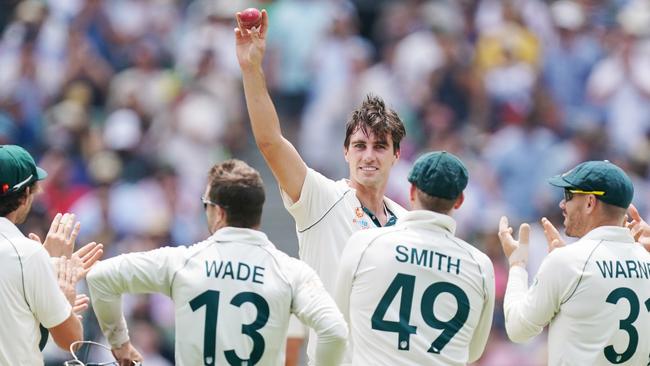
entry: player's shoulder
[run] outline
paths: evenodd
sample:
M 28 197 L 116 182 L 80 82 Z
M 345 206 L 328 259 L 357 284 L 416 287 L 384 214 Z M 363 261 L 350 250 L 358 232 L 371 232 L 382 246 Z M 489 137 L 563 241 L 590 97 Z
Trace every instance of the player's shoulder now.
M 493 264 L 491 260 L 488 255 L 483 252 L 473 245 L 460 238 L 454 236 L 450 239 L 463 250 L 480 266 L 486 268 L 493 269 Z
M 360 244 L 369 244 L 377 241 L 383 239 L 389 239 L 393 236 L 403 231 L 405 229 L 398 225 L 392 226 L 360 230 L 352 234 L 348 242 L 352 242 Z

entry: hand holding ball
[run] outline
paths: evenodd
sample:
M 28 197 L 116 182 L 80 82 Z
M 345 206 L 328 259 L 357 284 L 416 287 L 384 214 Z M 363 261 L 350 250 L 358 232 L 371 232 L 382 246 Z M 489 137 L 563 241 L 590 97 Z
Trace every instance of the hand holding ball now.
M 262 14 L 258 9 L 254 8 L 248 8 L 239 13 L 239 17 L 240 25 L 245 29 L 251 29 L 260 26 L 262 19 Z

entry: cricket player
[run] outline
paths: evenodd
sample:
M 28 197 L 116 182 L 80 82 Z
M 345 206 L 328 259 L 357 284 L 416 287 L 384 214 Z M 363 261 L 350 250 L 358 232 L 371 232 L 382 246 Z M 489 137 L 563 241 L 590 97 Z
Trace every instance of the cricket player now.
M 69 259 L 64 258 L 56 263 L 56 271 L 45 248 L 38 242 L 23 235 L 16 225 L 24 222 L 31 209 L 34 198 L 40 191 L 38 181 L 44 179 L 48 174 L 37 166 L 29 153 L 21 147 L 13 145 L 1 145 L 0 150 L 0 267 L 2 271 L 0 278 L 0 313 L 2 317 L 2 326 L 0 326 L 0 365 L 44 365 L 44 360 L 39 345 L 45 339 L 47 333 L 40 330 L 39 324 L 49 331 L 57 345 L 67 351 L 72 343 L 83 339 L 82 325 L 72 309 L 76 299 L 75 285 L 78 278 Z
M 483 353 L 491 327 L 495 297 L 494 268 L 488 257 L 473 246 L 454 236 L 456 224 L 450 214 L 461 206 L 464 200 L 463 191 L 468 182 L 468 172 L 462 162 L 452 154 L 444 151 L 427 153 L 416 161 L 409 175 L 412 211 L 401 217 L 399 223 L 392 227 L 358 232 L 351 236 L 343 252 L 338 277 L 335 299 L 349 324 L 351 333 L 350 341 L 353 365 L 463 365 L 477 360 Z
M 240 27 L 235 30 L 238 58 L 242 73 L 247 106 L 256 143 L 279 184 L 285 207 L 295 220 L 299 246 L 299 256 L 317 272 L 328 292 L 333 293 L 341 253 L 347 240 L 354 232 L 375 227 L 391 226 L 406 210 L 384 196 L 390 170 L 400 157 L 400 143 L 405 134 L 405 128 L 398 115 L 386 106 L 380 98 L 369 96 L 347 121 L 343 153 L 349 166 L 349 179 L 334 181 L 309 168 L 291 143 L 283 137 L 278 117 L 268 92 L 262 67 L 268 24 L 268 14 L 263 9 L 261 28 L 249 30 Z M 314 345 L 311 340 L 307 351 L 313 365 Z M 313 331 L 309 337 L 313 340 Z
M 507 334 L 515 342 L 524 342 L 537 335 L 549 323 L 548 365 L 648 365 L 650 360 L 650 254 L 634 238 L 631 231 L 624 226 L 626 211 L 632 200 L 634 190 L 631 180 L 622 169 L 607 161 L 589 161 L 580 164 L 570 171 L 549 180 L 550 184 L 564 189 L 564 198 L 559 205 L 563 212 L 566 236 L 581 238 L 571 245 L 555 247 L 543 261 L 529 289 L 526 267 L 530 226 L 522 224 L 519 231 L 519 241 L 514 240 L 506 217 L 502 217 L 499 227 L 499 236 L 504 252 L 510 263 L 510 270 L 504 302 L 504 308 Z
M 141 357 L 129 342 L 127 327 L 121 310 L 121 294 L 158 292 L 170 296 L 175 304 L 176 328 L 175 353 L 175 365 L 283 365 L 289 314 L 294 314 L 318 334 L 317 365 L 338 365 L 344 352 L 347 335 L 347 327 L 332 298 L 327 294 L 315 272 L 304 263 L 277 250 L 262 231 L 258 231 L 265 197 L 262 180 L 258 172 L 240 160 L 229 160 L 212 167 L 203 200 L 211 237 L 189 247 L 167 247 L 146 252 L 125 254 L 100 262 L 87 276 L 92 303 L 100 325 L 118 360 L 125 364 L 130 361 L 141 361 Z

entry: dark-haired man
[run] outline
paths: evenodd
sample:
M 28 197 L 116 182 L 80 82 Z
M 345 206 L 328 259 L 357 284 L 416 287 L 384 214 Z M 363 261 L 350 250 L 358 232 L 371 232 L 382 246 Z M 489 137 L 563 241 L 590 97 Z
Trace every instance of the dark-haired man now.
M 44 361 L 39 346 L 45 335 L 40 329 L 39 324 L 49 330 L 55 342 L 63 349 L 68 350 L 72 343 L 83 339 L 82 325 L 73 311 L 76 297 L 75 286 L 78 276 L 69 260 L 64 259 L 56 262 L 56 270 L 52 265 L 47 251 L 40 243 L 24 236 L 16 226 L 24 222 L 30 211 L 35 196 L 40 192 L 39 181 L 46 177 L 47 173 L 36 165 L 30 154 L 21 147 L 13 145 L 1 145 L 0 150 L 0 267 L 4 273 L 0 277 L 0 313 L 3 319 L 0 328 L 0 365 L 43 365 Z
M 548 183 L 564 189 L 564 198 L 559 204 L 565 218 L 564 225 L 567 236 L 580 238 L 577 242 L 567 246 L 551 245 L 552 250 L 542 263 L 530 289 L 526 268 L 529 234 L 529 224 L 522 224 L 519 231 L 519 241 L 514 240 L 507 218 L 502 218 L 499 227 L 499 236 L 504 252 L 510 263 L 510 269 L 504 304 L 506 331 L 513 342 L 524 342 L 540 333 L 548 323 L 549 327 L 548 365 L 647 365 L 650 360 L 650 254 L 636 242 L 632 233 L 625 225 L 626 212 L 633 198 L 634 189 L 631 180 L 621 168 L 607 161 L 589 161 L 580 164 L 568 172 L 550 179 Z M 545 222 L 546 230 L 552 229 L 551 223 Z
M 347 124 L 343 152 L 349 167 L 349 179 L 334 181 L 309 168 L 291 143 L 283 137 L 278 116 L 268 92 L 262 67 L 268 27 L 268 15 L 263 9 L 261 28 L 249 30 L 240 27 L 235 30 L 238 59 L 242 73 L 247 106 L 256 143 L 279 184 L 285 207 L 295 220 L 298 238 L 300 258 L 316 270 L 328 291 L 333 292 L 341 253 L 349 237 L 359 230 L 393 225 L 406 210 L 384 196 L 390 172 L 400 155 L 400 143 L 405 134 L 405 127 L 397 114 L 385 105 L 381 98 L 369 95 L 352 114 Z M 311 340 L 308 350 L 311 365 L 314 349 Z M 332 154 L 323 150 L 323 154 Z
M 494 268 L 488 257 L 477 249 L 454 235 L 456 224 L 450 214 L 464 202 L 464 190 L 468 182 L 468 173 L 463 163 L 452 154 L 445 152 L 430 152 L 420 157 L 415 163 L 409 175 L 412 211 L 405 214 L 395 226 L 359 232 L 351 236 L 341 258 L 335 298 L 349 325 L 352 365 L 463 365 L 477 360 L 483 353 L 491 327 L 495 296 Z
M 315 272 L 304 263 L 277 250 L 259 229 L 265 195 L 262 180 L 258 172 L 240 160 L 229 160 L 212 167 L 203 200 L 211 237 L 189 247 L 168 247 L 146 252 L 125 254 L 99 263 L 87 276 L 94 311 L 119 363 L 126 365 L 133 361 L 142 361 L 142 357 L 130 344 L 126 325 L 121 309 L 121 293 L 162 293 L 172 298 L 175 304 L 176 331 L 175 350 L 176 365 L 283 365 L 289 315 L 294 314 L 318 334 L 317 360 L 319 365 L 338 365 L 345 348 L 347 327 L 333 300 L 327 293 Z

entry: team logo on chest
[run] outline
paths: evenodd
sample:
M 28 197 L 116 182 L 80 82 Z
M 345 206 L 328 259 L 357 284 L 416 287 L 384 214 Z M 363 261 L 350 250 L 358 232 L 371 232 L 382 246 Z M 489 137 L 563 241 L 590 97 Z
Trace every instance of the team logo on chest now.
M 360 229 L 369 229 L 370 227 L 369 222 L 365 216 L 364 212 L 362 208 L 363 207 L 358 207 L 356 208 L 355 209 L 355 215 L 352 220 L 353 224 Z

